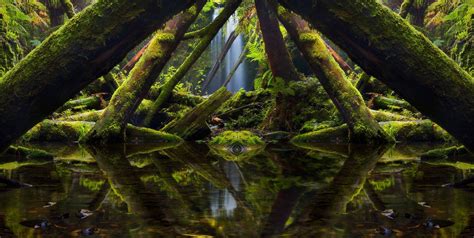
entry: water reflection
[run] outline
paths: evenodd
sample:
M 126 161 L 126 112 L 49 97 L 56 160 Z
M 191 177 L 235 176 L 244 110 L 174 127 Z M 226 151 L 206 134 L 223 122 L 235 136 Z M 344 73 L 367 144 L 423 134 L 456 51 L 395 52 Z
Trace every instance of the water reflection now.
M 454 189 L 441 186 L 473 176 L 472 170 L 461 168 L 452 161 L 439 164 L 419 162 L 419 154 L 433 147 L 429 145 L 400 146 L 396 148 L 364 147 L 349 145 L 304 145 L 300 148 L 290 145 L 272 145 L 239 159 L 230 159 L 229 155 L 209 148 L 202 144 L 184 144 L 177 147 L 170 145 L 119 145 L 111 147 L 92 147 L 84 148 L 68 145 L 34 145 L 55 154 L 54 161 L 34 162 L 22 159 L 3 158 L 0 163 L 0 176 L 34 186 L 17 189 L 0 186 L 0 237 L 67 237 L 71 236 L 140 237 L 212 236 L 217 237 L 273 237 L 278 236 L 303 237 L 371 237 L 384 235 L 393 236 L 439 237 L 472 236 L 474 232 L 474 218 L 473 189 Z

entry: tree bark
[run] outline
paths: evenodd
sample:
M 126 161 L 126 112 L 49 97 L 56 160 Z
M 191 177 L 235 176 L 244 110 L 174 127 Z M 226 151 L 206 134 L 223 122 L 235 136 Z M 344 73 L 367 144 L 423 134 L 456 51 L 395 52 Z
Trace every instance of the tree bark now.
M 207 33 L 206 35 L 202 37 L 200 41 L 192 53 L 185 60 L 170 79 L 164 83 L 160 94 L 153 104 L 152 108 L 146 118 L 144 124 L 148 126 L 154 117 L 154 116 L 161 108 L 168 99 L 172 92 L 174 88 L 186 74 L 192 66 L 199 58 L 209 45 L 214 37 L 229 18 L 236 10 L 242 1 L 243 0 L 230 0 L 226 2 L 224 8 L 217 18 L 208 26 Z
M 69 21 L 40 45 L 0 79 L 0 142 L 0 151 L 4 150 L 10 144 L 29 129 L 53 112 L 87 85 L 94 80 L 105 74 L 122 60 L 127 53 L 140 42 L 174 15 L 190 6 L 192 2 L 191 0 L 176 1 L 172 0 L 163 0 L 159 2 L 152 0 L 145 0 L 134 2 L 123 0 L 110 1 L 100 0 Z
M 221 88 L 205 101 L 200 104 L 180 118 L 177 118 L 164 127 L 162 131 L 178 135 L 184 139 L 192 139 L 195 135 L 202 127 L 206 125 L 206 120 L 210 118 L 213 113 L 225 102 L 233 95 L 224 88 Z
M 409 23 L 392 11 L 373 0 L 342 0 L 338 1 L 326 0 L 278 0 L 281 4 L 299 14 L 345 51 L 364 71 L 380 80 L 421 112 L 440 125 L 471 150 L 474 150 L 474 96 L 474 79 L 450 58 L 434 45 L 421 33 L 415 30 Z
M 255 0 L 255 4 L 265 46 L 265 50 L 273 76 L 275 81 L 279 80 L 283 80 L 284 85 L 283 88 L 289 87 L 289 82 L 299 80 L 298 74 L 296 69 L 292 62 L 292 60 L 280 30 L 277 15 L 277 10 L 275 2 L 269 2 L 272 0 Z M 263 128 L 269 130 L 274 130 L 291 131 L 294 129 L 292 125 L 292 112 L 291 108 L 293 104 L 292 97 L 284 92 L 278 92 L 276 96 L 274 108 L 270 111 L 264 123 Z
M 393 140 L 379 125 L 370 112 L 362 96 L 347 78 L 344 72 L 340 67 L 325 44 L 319 33 L 309 27 L 308 23 L 295 14 L 291 13 L 283 8 L 280 8 L 278 14 L 280 20 L 297 46 L 304 56 L 334 104 L 338 109 L 349 128 L 349 141 L 355 143 L 384 143 Z
M 87 143 L 93 143 L 98 142 L 102 143 L 115 142 L 122 142 L 126 140 L 125 135 L 125 128 L 131 117 L 142 101 L 148 92 L 177 47 L 183 36 L 189 27 L 195 20 L 205 3 L 205 0 L 198 0 L 193 6 L 176 16 L 165 24 L 161 30 L 157 31 L 143 55 L 130 73 L 127 79 L 118 89 L 113 96 L 103 115 L 84 139 Z

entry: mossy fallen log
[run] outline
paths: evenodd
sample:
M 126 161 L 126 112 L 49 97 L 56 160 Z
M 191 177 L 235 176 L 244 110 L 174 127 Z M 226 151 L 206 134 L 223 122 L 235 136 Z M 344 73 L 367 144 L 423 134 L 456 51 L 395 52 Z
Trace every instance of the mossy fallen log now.
M 428 120 L 421 120 L 417 121 L 395 121 L 381 122 L 379 123 L 386 132 L 394 137 L 397 142 L 451 142 L 453 139 L 447 132 L 437 125 Z M 297 143 L 326 142 L 337 143 L 345 143 L 349 142 L 348 137 L 348 127 L 344 124 L 340 126 L 327 128 L 316 131 L 303 134 L 296 136 L 292 139 L 292 142 Z
M 400 110 L 405 109 L 414 112 L 418 111 L 417 110 L 407 102 L 404 100 L 393 98 L 382 96 L 384 95 L 375 94 L 372 99 L 369 100 L 369 104 L 373 105 L 375 108 L 380 109 Z
M 70 109 L 100 109 L 102 105 L 101 106 L 102 101 L 100 97 L 100 95 L 96 95 L 88 97 L 67 101 L 63 106 L 59 108 L 56 112 L 61 112 Z
M 10 146 L 1 157 L 13 157 L 23 159 L 36 159 L 51 160 L 53 159 L 53 155 L 43 150 L 21 146 Z
M 90 130 L 95 124 L 94 122 L 74 121 L 63 121 L 45 120 L 37 125 L 25 134 L 22 138 L 23 141 L 34 142 L 32 141 L 65 142 L 76 142 Z M 134 125 L 128 125 L 125 134 L 126 132 L 127 143 L 150 142 L 178 142 L 182 140 L 177 136 L 147 128 L 132 126 Z
M 415 118 L 387 111 L 379 110 L 370 110 L 371 113 L 378 122 L 391 121 L 413 121 L 417 119 Z
M 419 32 L 404 19 L 375 0 L 277 0 L 285 7 L 300 15 L 348 54 L 350 58 L 366 72 L 384 83 L 423 114 L 445 129 L 470 150 L 474 150 L 474 96 L 474 78 L 432 43 L 429 39 Z
M 83 139 L 84 142 L 95 143 L 122 142 L 126 140 L 125 135 L 127 124 L 151 87 L 156 80 L 176 49 L 188 28 L 194 21 L 199 14 L 206 1 L 204 0 L 197 0 L 194 5 L 174 17 L 165 24 L 162 29 L 158 30 L 153 37 L 143 55 L 134 67 L 123 84 L 117 89 L 103 114 L 97 122 L 94 127 Z
M 429 161 L 444 160 L 456 158 L 463 157 L 471 155 L 466 149 L 464 146 L 451 146 L 451 147 L 435 149 L 429 151 L 421 155 L 421 160 L 425 161 Z
M 179 136 L 184 139 L 196 139 L 197 133 L 200 130 L 204 127 L 207 127 L 206 122 L 216 110 L 232 96 L 232 94 L 224 88 L 222 88 L 212 94 L 209 98 L 185 114 L 181 117 L 175 119 L 164 127 L 161 131 L 178 135 Z
M 0 152 L 5 149 L 23 134 L 56 110 L 90 83 L 108 72 L 124 58 L 127 53 L 163 24 L 171 17 L 190 6 L 194 2 L 189 0 L 163 0 L 159 1 L 153 0 L 131 1 L 125 0 L 100 0 L 78 14 L 51 35 L 3 76 L 0 80 L 0 141 Z
M 352 84 L 327 47 L 324 41 L 318 32 L 310 27 L 308 23 L 299 16 L 289 11 L 281 6 L 278 10 L 278 17 L 285 27 L 298 48 L 308 62 L 313 72 L 314 72 L 349 128 L 349 140 L 354 143 L 385 143 L 394 141 L 380 126 L 374 118 L 366 105 L 362 96 L 359 92 Z

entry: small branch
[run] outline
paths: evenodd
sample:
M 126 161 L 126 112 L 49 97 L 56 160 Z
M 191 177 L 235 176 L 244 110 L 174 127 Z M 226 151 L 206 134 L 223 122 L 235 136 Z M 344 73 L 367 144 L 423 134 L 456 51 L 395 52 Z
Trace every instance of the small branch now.
M 238 68 L 243 62 L 245 58 L 245 56 L 247 52 L 247 47 L 245 47 L 240 55 L 238 60 L 234 65 L 227 77 L 225 81 L 223 86 L 226 87 L 231 80 L 233 76 L 237 70 Z
M 232 31 L 222 50 L 205 80 L 203 84 L 202 90 L 204 93 L 204 88 L 205 90 L 211 81 L 212 81 L 220 67 L 224 59 L 231 48 L 233 43 L 237 38 L 239 35 L 234 31 Z
M 196 38 L 200 38 L 207 34 L 208 34 L 209 30 L 212 26 L 213 25 L 211 22 L 211 24 L 205 27 L 198 30 L 186 33 L 183 37 L 183 40 L 187 40 Z

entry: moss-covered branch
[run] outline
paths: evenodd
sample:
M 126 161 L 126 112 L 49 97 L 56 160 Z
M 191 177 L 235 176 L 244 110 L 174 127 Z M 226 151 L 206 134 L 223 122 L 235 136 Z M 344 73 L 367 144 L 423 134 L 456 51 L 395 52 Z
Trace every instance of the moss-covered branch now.
M 224 88 L 221 88 L 205 101 L 200 104 L 184 115 L 180 118 L 177 118 L 165 126 L 162 130 L 169 133 L 175 134 L 185 139 L 195 139 L 194 137 L 199 130 L 207 126 L 206 122 L 217 109 L 233 95 Z
M 191 7 L 168 21 L 164 27 L 156 32 L 154 36 L 143 55 L 130 73 L 127 79 L 118 89 L 114 94 L 110 102 L 102 116 L 97 122 L 94 127 L 83 140 L 91 143 L 98 142 L 104 143 L 112 141 L 115 142 L 122 142 L 126 140 L 124 132 L 127 124 L 135 111 L 136 110 L 170 58 L 173 52 L 177 47 L 182 37 L 188 28 L 194 21 L 204 5 L 206 0 L 199 0 Z
M 340 47 L 366 72 L 383 82 L 422 113 L 444 128 L 469 149 L 474 151 L 474 96 L 474 78 L 465 71 L 421 33 L 415 30 L 407 21 L 376 1 L 372 0 L 279 0 L 282 5 L 300 15 Z
M 15 140 L 32 127 L 65 103 L 91 82 L 105 74 L 122 60 L 129 51 L 174 15 L 190 6 L 193 1 L 187 0 L 163 0 L 159 1 L 151 0 L 136 1 L 132 2 L 125 0 L 99 0 L 98 2 L 81 12 L 54 33 L 0 79 L 0 142 L 0 151 L 4 150 Z
M 429 120 L 422 120 L 418 121 L 392 121 L 380 122 L 381 127 L 391 136 L 392 136 L 399 142 L 451 142 L 452 140 L 451 136 L 444 130 Z M 348 143 L 347 135 L 348 131 L 348 128 L 345 124 L 340 126 L 321 129 L 316 131 L 303 134 L 297 136 L 292 139 L 292 143 L 307 143 L 320 142 L 343 143 Z
M 85 136 L 88 131 L 93 128 L 95 124 L 94 122 L 74 121 L 63 121 L 45 120 L 37 125 L 25 134 L 22 138 L 23 141 L 60 142 L 75 142 L 79 141 L 81 137 Z M 180 142 L 181 138 L 170 134 L 146 128 L 138 127 L 128 124 L 125 131 L 128 142 L 161 142 L 166 143 L 173 142 Z
M 161 90 L 160 94 L 154 103 L 151 110 L 145 120 L 145 125 L 149 125 L 155 115 L 169 98 L 174 88 L 181 80 L 186 74 L 192 66 L 199 58 L 209 45 L 214 37 L 229 18 L 236 10 L 242 1 L 243 0 L 230 0 L 226 2 L 224 8 L 217 18 L 209 25 L 209 29 L 206 35 L 202 37 L 194 50 L 185 60 L 180 66 L 172 77 L 166 81 Z
M 295 14 L 288 11 L 280 6 L 278 14 L 280 20 L 284 25 L 295 43 L 304 56 L 307 61 L 331 99 L 336 106 L 349 127 L 349 141 L 356 143 L 381 143 L 389 141 L 393 141 L 378 124 L 365 104 L 364 100 L 358 91 L 351 83 L 332 55 L 321 37 L 316 31 L 311 29 L 308 23 Z

